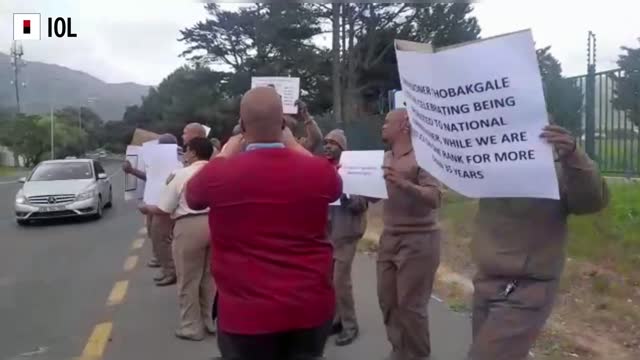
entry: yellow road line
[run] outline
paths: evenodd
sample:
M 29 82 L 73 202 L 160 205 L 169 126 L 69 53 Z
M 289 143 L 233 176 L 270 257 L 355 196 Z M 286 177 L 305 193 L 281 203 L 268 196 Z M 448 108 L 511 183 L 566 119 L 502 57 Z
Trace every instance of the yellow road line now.
M 126 295 L 128 287 L 129 282 L 125 280 L 121 281 L 117 281 L 114 285 L 107 301 L 107 306 L 117 305 L 122 303 Z
M 143 245 L 145 240 L 144 238 L 139 238 L 135 240 L 134 241 L 132 245 L 132 249 L 138 249 L 142 248 Z
M 134 255 L 132 255 L 127 258 L 124 264 L 124 271 L 126 272 L 130 271 L 134 269 L 136 265 L 138 260 L 138 256 Z
M 102 357 L 107 344 L 109 340 L 113 325 L 110 321 L 96 325 L 93 330 L 93 331 L 86 344 L 80 359 L 98 359 Z

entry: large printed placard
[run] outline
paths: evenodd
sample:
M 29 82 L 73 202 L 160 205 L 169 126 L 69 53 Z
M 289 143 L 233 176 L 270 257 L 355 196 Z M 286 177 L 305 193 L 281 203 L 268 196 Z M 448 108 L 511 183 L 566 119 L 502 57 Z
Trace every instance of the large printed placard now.
M 419 165 L 453 190 L 469 197 L 523 197 L 560 199 L 552 148 L 539 137 L 548 120 L 540 75 L 531 32 L 529 30 L 436 50 L 425 44 L 396 41 L 396 50 L 399 74 L 412 128 L 413 145 Z

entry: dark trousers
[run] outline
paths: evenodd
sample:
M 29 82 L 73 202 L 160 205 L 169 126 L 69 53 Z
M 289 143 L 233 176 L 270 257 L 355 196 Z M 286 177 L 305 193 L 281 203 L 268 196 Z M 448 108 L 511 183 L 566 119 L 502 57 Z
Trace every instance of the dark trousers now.
M 511 280 L 486 276 L 479 274 L 474 278 L 473 317 L 472 325 L 473 335 L 473 343 L 470 350 L 468 360 L 523 360 L 528 358 L 529 351 L 535 342 L 552 310 L 558 287 L 558 280 L 545 281 L 529 279 L 519 279 L 515 288 L 509 295 L 504 295 L 504 290 Z
M 320 326 L 315 328 L 260 335 L 240 335 L 227 333 L 223 331 L 219 331 L 217 338 L 219 347 L 223 360 L 321 360 L 323 357 L 324 347 L 331 330 L 332 321 L 331 320 Z

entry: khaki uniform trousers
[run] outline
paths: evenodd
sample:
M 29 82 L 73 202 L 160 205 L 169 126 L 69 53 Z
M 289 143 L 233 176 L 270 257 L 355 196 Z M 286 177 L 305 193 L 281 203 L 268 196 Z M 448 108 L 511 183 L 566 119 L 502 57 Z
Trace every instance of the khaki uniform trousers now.
M 162 269 L 162 273 L 166 276 L 175 276 L 175 267 L 172 254 L 172 237 L 173 221 L 169 216 L 157 215 L 151 216 L 150 235 L 152 243 L 153 252 L 157 257 Z
M 151 227 L 152 219 L 153 215 L 149 214 L 150 215 L 146 215 L 145 222 L 146 229 L 147 233 L 146 236 L 151 242 Z M 157 261 L 158 257 L 158 255 L 156 251 L 155 246 L 153 246 L 153 241 L 152 243 L 152 254 L 153 258 Z
M 523 360 L 528 358 L 529 351 L 535 342 L 551 312 L 558 289 L 558 280 L 545 281 L 528 279 L 524 280 L 517 280 L 517 285 L 510 294 L 506 295 L 505 290 L 507 286 L 513 279 L 509 279 L 477 275 L 474 279 L 473 312 L 472 328 L 473 332 L 473 339 L 468 359 L 473 360 Z
M 357 329 L 358 325 L 355 308 L 352 281 L 352 266 L 357 248 L 358 239 L 353 239 L 339 245 L 334 245 L 334 268 L 333 279 L 336 296 L 336 322 L 340 322 L 344 330 L 351 329 Z
M 392 346 L 391 360 L 427 360 L 431 353 L 428 313 L 428 306 L 433 287 L 435 275 L 440 263 L 440 250 L 441 234 L 439 230 L 427 233 L 397 235 L 383 232 L 381 236 L 377 265 L 378 297 L 388 338 Z
M 215 286 L 210 270 L 210 234 L 207 214 L 195 216 L 188 216 L 176 220 L 174 230 L 173 252 L 176 268 L 180 318 L 179 328 L 182 333 L 188 335 L 201 335 L 205 328 L 213 333 L 215 329 L 212 318 L 212 310 L 215 293 Z

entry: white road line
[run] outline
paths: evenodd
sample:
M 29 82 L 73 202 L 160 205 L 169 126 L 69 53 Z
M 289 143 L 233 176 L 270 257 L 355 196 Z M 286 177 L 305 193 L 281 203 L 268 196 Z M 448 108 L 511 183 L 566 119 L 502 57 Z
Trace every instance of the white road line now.
M 443 300 L 434 295 L 430 296 L 435 300 L 441 303 L 443 302 Z
M 12 180 L 14 181 L 10 181 L 0 182 L 0 185 L 15 184 L 17 183 L 17 180 Z

